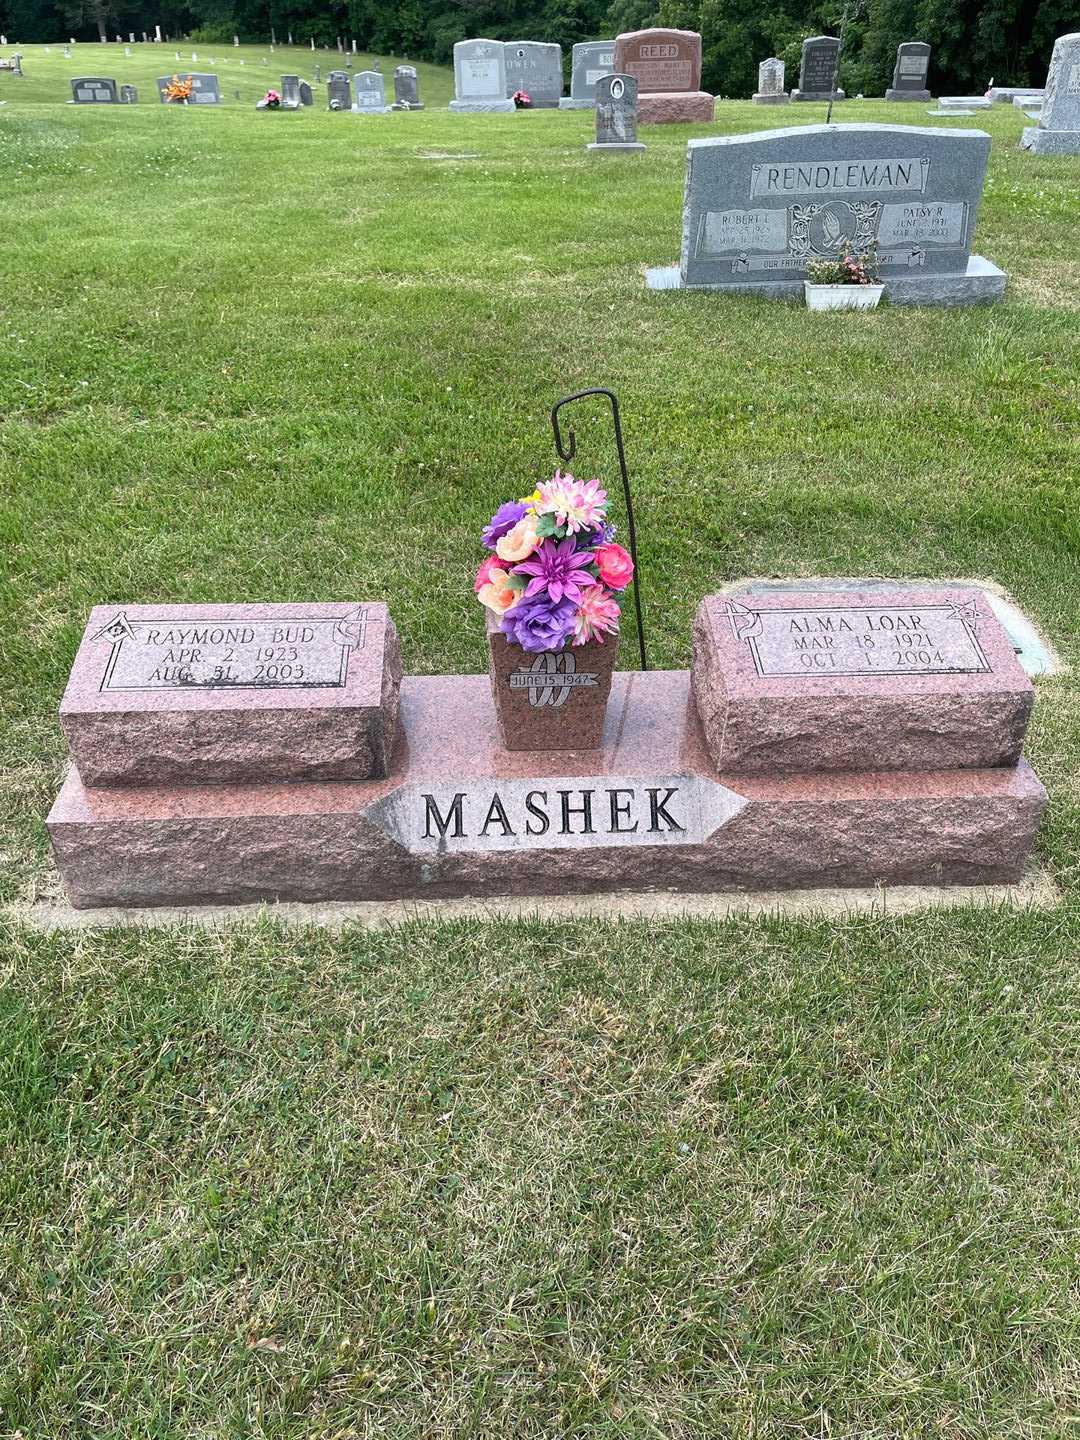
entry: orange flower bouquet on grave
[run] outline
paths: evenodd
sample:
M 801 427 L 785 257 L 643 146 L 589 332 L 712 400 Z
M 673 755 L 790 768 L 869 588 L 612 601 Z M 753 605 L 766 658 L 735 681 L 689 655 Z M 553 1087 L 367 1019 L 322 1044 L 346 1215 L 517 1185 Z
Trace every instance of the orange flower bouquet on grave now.
M 166 103 L 187 103 L 192 95 L 193 84 L 191 79 L 180 80 L 178 76 L 174 75 L 171 81 L 166 85 L 163 93 Z

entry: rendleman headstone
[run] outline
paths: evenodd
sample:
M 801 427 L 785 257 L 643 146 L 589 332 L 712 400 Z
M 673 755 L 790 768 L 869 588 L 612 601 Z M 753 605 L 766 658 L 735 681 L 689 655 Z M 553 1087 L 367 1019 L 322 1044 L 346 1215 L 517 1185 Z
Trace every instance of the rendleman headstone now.
M 885 100 L 890 101 L 929 101 L 931 96 L 926 84 L 931 51 L 930 45 L 923 42 L 903 42 L 898 47 L 892 86 L 886 90 Z
M 73 102 L 77 104 L 110 103 L 120 103 L 116 80 L 104 77 L 80 77 L 71 80 Z
M 702 38 L 698 32 L 653 28 L 620 34 L 616 39 L 614 64 L 616 73 L 632 75 L 638 81 L 638 114 L 641 123 L 711 122 L 714 117 L 715 105 L 713 96 L 700 90 L 702 55 Z
M 782 60 L 772 57 L 760 63 L 758 73 L 758 88 L 752 97 L 754 103 L 766 105 L 779 105 L 789 103 L 790 98 L 784 89 L 785 65 Z
M 689 141 L 680 268 L 647 271 L 647 282 L 652 289 L 697 288 L 743 291 L 777 297 L 801 296 L 807 261 L 875 247 L 886 292 L 894 303 L 961 304 L 1001 298 L 1007 279 L 1002 271 L 971 251 L 991 140 L 982 130 L 835 123 Z
M 591 153 L 642 153 L 646 148 L 637 139 L 637 83 L 633 76 L 610 74 L 599 78 L 595 87 L 596 140 L 586 147 Z
M 1021 148 L 1042 154 L 1080 155 L 1080 31 L 1058 37 L 1054 46 L 1037 126 L 1025 128 L 1021 140 Z
M 419 96 L 418 76 L 415 67 L 407 65 L 397 66 L 394 72 L 394 98 L 393 109 L 422 110 L 424 107 Z
M 357 112 L 371 114 L 386 114 L 389 110 L 385 97 L 385 84 L 383 76 L 378 71 L 363 71 L 354 76 L 355 103 L 354 107 Z
M 454 44 L 455 97 L 449 104 L 450 111 L 466 113 L 509 112 L 515 109 L 514 102 L 506 94 L 505 52 L 503 42 L 485 39 L 468 39 Z
M 515 93 L 523 91 L 529 95 L 532 108 L 558 108 L 563 88 L 562 49 L 558 44 L 533 41 L 508 41 L 504 46 L 506 95 L 512 98 Z
M 591 109 L 595 103 L 595 85 L 602 77 L 614 71 L 615 40 L 577 43 L 572 47 L 571 96 L 560 98 L 559 109 Z
M 817 101 L 842 100 L 846 98 L 845 93 L 838 86 L 838 60 L 841 42 L 836 37 L 818 36 L 804 39 L 802 46 L 799 85 L 791 94 L 792 101 Z

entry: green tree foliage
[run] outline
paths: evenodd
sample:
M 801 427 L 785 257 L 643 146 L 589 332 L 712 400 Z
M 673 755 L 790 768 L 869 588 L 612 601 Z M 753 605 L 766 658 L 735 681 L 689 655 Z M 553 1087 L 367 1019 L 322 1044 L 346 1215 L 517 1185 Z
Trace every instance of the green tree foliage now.
M 363 50 L 448 63 L 456 40 L 481 35 L 499 39 L 531 38 L 558 41 L 568 56 L 573 43 L 655 24 L 698 30 L 703 35 L 703 86 L 721 96 L 746 97 L 755 89 L 758 62 L 773 54 L 787 61 L 789 84 L 796 83 L 801 41 L 807 35 L 838 32 L 845 0 L 764 0 L 756 7 L 743 0 L 317 0 L 112 0 L 0 0 L 0 30 L 23 42 L 97 38 L 98 32 L 152 31 L 158 21 L 172 34 L 195 33 L 205 41 L 227 40 L 235 33 L 252 43 L 291 32 L 298 43 L 334 44 L 337 38 L 354 39 Z M 923 39 L 933 47 L 929 85 L 937 93 L 980 91 L 990 81 L 1041 85 L 1056 35 L 1080 28 L 1080 0 L 846 0 L 850 9 L 840 81 L 851 94 L 881 95 L 891 79 L 896 47 L 903 40 Z

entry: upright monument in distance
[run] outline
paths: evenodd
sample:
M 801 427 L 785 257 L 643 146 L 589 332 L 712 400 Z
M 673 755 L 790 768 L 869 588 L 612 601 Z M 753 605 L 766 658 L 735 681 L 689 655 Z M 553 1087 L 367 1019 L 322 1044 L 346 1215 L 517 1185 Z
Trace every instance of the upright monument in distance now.
M 1042 106 L 1037 125 L 1023 129 L 1021 147 L 1034 153 L 1075 155 L 1080 154 L 1080 32 L 1062 35 L 1056 40 L 1049 68 Z
M 902 42 L 898 47 L 892 85 L 887 89 L 885 97 L 886 101 L 930 101 L 931 95 L 926 85 L 931 49 L 929 44 L 917 42 Z
M 799 86 L 790 93 L 792 101 L 814 101 L 819 102 L 838 101 L 846 98 L 844 91 L 838 87 L 838 66 L 841 43 L 838 38 L 826 36 L 804 38 L 801 55 Z
M 698 32 L 652 28 L 620 34 L 615 41 L 614 71 L 635 78 L 638 86 L 638 118 L 641 123 L 711 122 L 714 117 L 715 101 L 712 95 L 700 90 L 702 55 L 702 38 Z

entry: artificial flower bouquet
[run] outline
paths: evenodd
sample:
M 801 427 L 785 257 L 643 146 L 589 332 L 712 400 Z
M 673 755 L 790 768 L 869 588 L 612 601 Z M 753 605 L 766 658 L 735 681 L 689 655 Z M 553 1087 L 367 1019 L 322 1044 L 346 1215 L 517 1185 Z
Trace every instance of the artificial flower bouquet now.
M 280 93 L 273 89 L 269 89 L 263 97 L 261 101 L 257 102 L 256 108 L 261 109 L 276 109 L 281 108 L 282 100 Z
M 164 86 L 163 97 L 165 103 L 178 103 L 185 104 L 190 101 L 193 90 L 193 80 L 189 77 L 182 80 L 176 75 Z
M 633 561 L 625 549 L 615 541 L 615 530 L 607 518 L 607 494 L 598 480 L 581 481 L 559 472 L 528 497 L 501 505 L 480 536 L 489 553 L 476 574 L 473 590 L 487 611 L 492 681 L 504 744 L 515 749 L 590 748 L 598 744 L 617 651 L 621 595 L 633 578 Z

